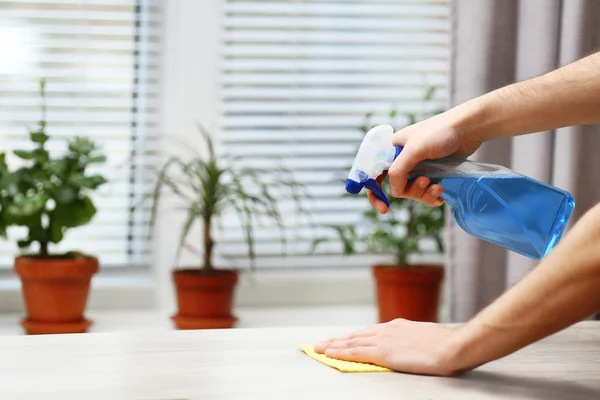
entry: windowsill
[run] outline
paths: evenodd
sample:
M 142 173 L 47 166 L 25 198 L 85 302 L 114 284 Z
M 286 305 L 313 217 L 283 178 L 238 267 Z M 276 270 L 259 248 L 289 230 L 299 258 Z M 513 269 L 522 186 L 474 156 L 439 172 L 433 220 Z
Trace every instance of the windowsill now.
M 376 308 L 372 306 L 357 306 L 299 307 L 241 307 L 235 310 L 240 322 L 236 328 L 281 327 L 339 326 L 368 326 L 377 322 Z M 89 331 L 91 333 L 163 330 L 174 330 L 169 314 L 165 312 L 140 310 L 142 311 L 129 310 L 131 311 L 89 311 L 86 316 L 94 322 Z M 23 315 L 15 314 L 0 316 L 0 336 L 11 336 L 24 334 L 18 322 Z
M 320 269 L 291 269 L 267 270 L 242 274 L 237 294 L 237 303 L 241 306 L 257 307 L 272 306 L 311 306 L 334 305 L 365 305 L 374 303 L 374 289 L 370 269 L 350 269 L 336 268 Z
M 155 307 L 156 301 L 153 280 L 148 271 L 113 271 L 108 270 L 99 272 L 93 279 L 87 309 L 95 310 L 151 309 Z M 22 312 L 24 308 L 21 291 L 21 283 L 19 278 L 13 274 L 3 274 L 0 278 L 0 313 L 15 313 Z
M 234 312 L 240 319 L 238 328 L 311 326 L 334 325 L 368 325 L 376 323 L 377 313 L 373 283 L 369 268 L 357 270 L 330 269 L 261 271 L 254 274 L 246 273 L 241 276 L 237 290 Z M 174 311 L 168 307 L 159 308 L 157 285 L 150 271 L 104 271 L 95 276 L 85 316 L 95 322 L 89 332 L 107 332 L 141 330 L 174 329 L 170 317 Z M 18 277 L 6 275 L 0 279 L 0 335 L 19 335 L 23 333 L 18 321 L 23 317 L 23 304 Z M 446 321 L 447 310 L 442 306 L 439 320 Z
M 236 307 L 280 307 L 285 306 L 298 307 L 340 305 L 374 305 L 374 290 L 369 268 L 359 270 L 329 269 L 313 269 L 269 270 L 253 273 L 245 272 L 240 277 L 235 299 Z M 172 282 L 157 282 L 150 270 L 135 271 L 131 270 L 104 270 L 94 276 L 87 307 L 88 311 L 145 310 L 151 311 L 160 309 L 161 305 L 173 300 L 174 293 L 160 294 L 158 289 L 159 283 L 172 289 Z M 20 313 L 24 310 L 19 278 L 11 274 L 3 274 L 0 278 L 0 313 Z M 158 297 L 169 296 L 166 302 Z

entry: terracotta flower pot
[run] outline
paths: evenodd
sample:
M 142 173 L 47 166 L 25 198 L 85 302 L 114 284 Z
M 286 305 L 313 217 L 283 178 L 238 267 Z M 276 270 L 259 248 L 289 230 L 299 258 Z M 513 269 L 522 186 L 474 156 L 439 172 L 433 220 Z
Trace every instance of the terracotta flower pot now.
M 22 285 L 22 293 L 26 309 L 26 318 L 20 322 L 28 334 L 75 333 L 85 333 L 92 322 L 84 318 L 84 312 L 87 302 L 91 278 L 98 270 L 99 261 L 95 258 L 60 259 L 56 258 L 45 259 L 29 257 L 17 257 L 15 260 L 14 269 L 21 279 Z
M 199 270 L 178 270 L 173 272 L 173 278 L 176 289 L 178 308 L 178 313 L 171 318 L 178 329 L 211 329 L 232 328 L 238 320 L 232 313 L 234 298 L 234 294 L 238 279 L 238 271 L 219 270 L 209 274 L 203 273 Z
M 444 270 L 441 266 L 418 265 L 408 267 L 377 265 L 371 268 L 376 281 L 376 290 L 379 313 L 379 319 L 381 323 L 390 321 L 397 318 L 401 318 L 414 321 L 437 322 L 438 307 L 442 283 L 444 275 Z

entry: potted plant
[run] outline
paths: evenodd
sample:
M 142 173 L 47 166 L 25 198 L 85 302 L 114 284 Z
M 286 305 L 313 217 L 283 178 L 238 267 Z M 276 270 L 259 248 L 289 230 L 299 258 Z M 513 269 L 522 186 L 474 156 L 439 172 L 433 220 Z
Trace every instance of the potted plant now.
M 235 293 L 240 270 L 230 267 L 216 267 L 214 260 L 216 244 L 214 230 L 220 217 L 228 213 L 236 213 L 243 233 L 251 268 L 255 267 L 254 230 L 256 223 L 274 223 L 280 231 L 282 249 L 286 246 L 285 227 L 276 198 L 285 198 L 283 190 L 289 190 L 292 198 L 299 205 L 301 185 L 297 184 L 284 168 L 261 170 L 244 167 L 237 159 L 217 154 L 211 136 L 203 127 L 199 126 L 201 145 L 205 146 L 208 154 L 205 158 L 193 150 L 188 160 L 183 160 L 181 156 L 171 156 L 160 169 L 152 197 L 151 228 L 155 225 L 160 198 L 165 193 L 172 193 L 178 203 L 177 209 L 184 210 L 186 215 L 180 233 L 175 263 L 178 267 L 182 250 L 186 249 L 201 257 L 203 263 L 198 267 L 191 266 L 175 268 L 172 277 L 176 291 L 178 312 L 171 317 L 177 329 L 212 329 L 233 327 L 238 319 L 233 313 Z M 195 224 L 200 224 L 202 235 L 201 251 L 186 239 Z
M 13 154 L 21 160 L 21 166 L 10 172 L 3 155 L 0 162 L 1 178 L 2 207 L 0 216 L 3 234 L 9 226 L 26 230 L 26 236 L 16 243 L 23 253 L 15 258 L 14 269 L 22 283 L 22 290 L 27 316 L 20 322 L 28 334 L 71 333 L 85 333 L 92 322 L 84 318 L 84 315 L 91 279 L 98 269 L 98 258 L 78 252 L 53 253 L 49 246 L 58 244 L 62 241 L 67 230 L 88 224 L 97 212 L 89 193 L 107 181 L 102 175 L 87 175 L 87 168 L 93 164 L 104 163 L 106 159 L 98 150 L 92 140 L 77 138 L 68 141 L 67 149 L 61 157 L 53 157 L 45 146 L 50 138 L 46 132 L 45 80 L 39 83 L 42 102 L 42 117 L 36 130 L 32 130 L 29 135 L 32 145 L 32 150 L 15 150 Z M 35 250 L 30 250 L 33 244 L 38 246 Z
M 430 253 L 440 255 L 444 252 L 443 233 L 446 212 L 444 207 L 435 208 L 407 199 L 389 197 L 390 207 L 387 215 L 382 215 L 370 206 L 363 213 L 363 220 L 358 224 L 332 225 L 328 226 L 335 231 L 337 239 L 341 241 L 344 254 L 349 255 L 361 252 L 365 253 L 390 256 L 392 263 L 372 265 L 372 273 L 375 280 L 379 322 L 386 322 L 397 318 L 433 322 L 437 321 L 438 306 L 444 273 L 443 264 L 437 263 L 424 263 L 418 258 Z M 424 112 L 419 115 L 412 113 L 404 114 L 408 126 L 442 111 L 436 111 L 432 113 Z M 365 121 L 361 128 L 364 135 L 371 127 L 372 112 L 365 116 Z M 313 251 L 322 243 L 332 240 L 331 238 L 318 238 L 313 243 Z M 427 89 L 424 99 L 428 101 L 432 99 L 436 88 L 432 87 Z M 398 114 L 394 108 L 388 113 L 393 126 Z M 382 184 L 384 192 L 389 193 L 389 184 L 386 179 Z M 359 195 L 366 200 L 366 190 Z M 343 194 L 344 197 L 356 195 Z

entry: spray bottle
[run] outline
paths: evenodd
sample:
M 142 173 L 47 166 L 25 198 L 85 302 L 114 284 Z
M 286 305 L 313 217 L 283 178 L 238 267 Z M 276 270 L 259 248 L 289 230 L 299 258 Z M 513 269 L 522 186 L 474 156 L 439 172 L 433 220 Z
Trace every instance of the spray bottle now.
M 573 196 L 568 192 L 518 173 L 502 166 L 459 159 L 443 158 L 435 160 L 425 160 L 418 164 L 409 175 L 409 183 L 419 176 L 427 176 L 432 183 L 440 184 L 444 190 L 441 197 L 450 208 L 452 215 L 460 227 L 469 234 L 536 260 L 542 259 L 554 248 L 562 237 L 575 206 Z M 403 147 L 392 145 L 393 128 L 387 124 L 373 127 L 364 137 L 346 182 L 346 191 L 356 195 L 364 188 L 371 190 L 375 195 L 389 206 L 389 201 L 377 183 L 376 178 L 389 168 L 401 151 Z

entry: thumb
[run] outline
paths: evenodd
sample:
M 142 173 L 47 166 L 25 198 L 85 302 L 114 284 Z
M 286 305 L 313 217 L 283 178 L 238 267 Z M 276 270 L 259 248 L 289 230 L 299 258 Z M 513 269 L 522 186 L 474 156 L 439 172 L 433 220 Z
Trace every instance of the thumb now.
M 401 195 L 404 191 L 406 187 L 409 173 L 414 169 L 416 165 L 424 159 L 423 152 L 410 146 L 405 146 L 390 167 L 388 173 L 390 185 L 392 186 L 391 193 L 396 197 Z

